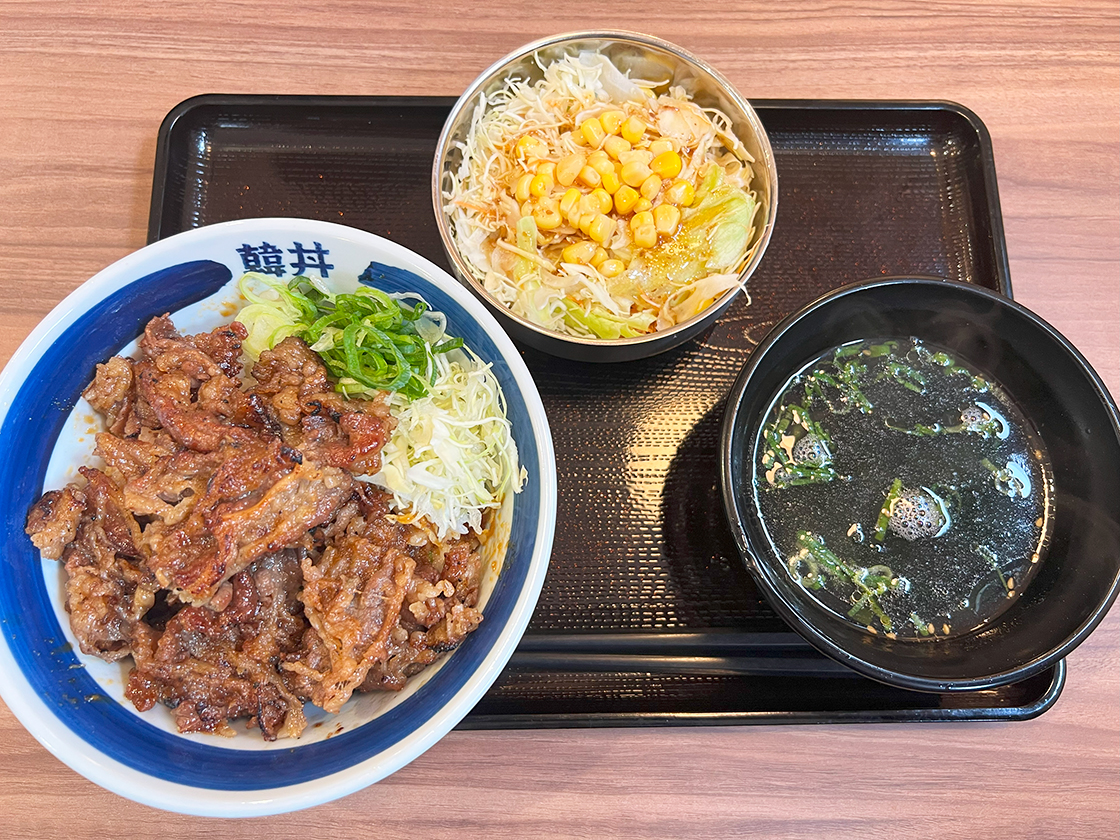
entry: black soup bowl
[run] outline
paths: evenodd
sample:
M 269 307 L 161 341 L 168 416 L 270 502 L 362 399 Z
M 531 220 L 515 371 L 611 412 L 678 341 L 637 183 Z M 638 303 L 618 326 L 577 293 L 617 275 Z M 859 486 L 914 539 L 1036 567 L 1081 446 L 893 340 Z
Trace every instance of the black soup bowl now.
M 776 612 L 818 649 L 864 675 L 895 686 L 924 691 L 979 690 L 1024 679 L 1050 667 L 1080 644 L 1104 617 L 1120 589 L 1120 420 L 1115 403 L 1094 370 L 1071 344 L 1038 316 L 1003 296 L 970 285 L 933 278 L 884 278 L 841 288 L 805 307 L 776 326 L 751 356 L 729 395 L 721 437 L 721 482 L 726 513 L 745 564 Z M 999 384 L 1034 426 L 1047 450 L 1052 468 L 1051 535 L 1035 575 L 1007 609 L 971 632 L 917 639 L 894 638 L 862 628 L 820 605 L 794 578 L 767 538 L 759 505 L 759 489 L 755 480 L 763 428 L 775 399 L 793 376 L 833 347 L 862 340 L 910 337 L 942 347 Z

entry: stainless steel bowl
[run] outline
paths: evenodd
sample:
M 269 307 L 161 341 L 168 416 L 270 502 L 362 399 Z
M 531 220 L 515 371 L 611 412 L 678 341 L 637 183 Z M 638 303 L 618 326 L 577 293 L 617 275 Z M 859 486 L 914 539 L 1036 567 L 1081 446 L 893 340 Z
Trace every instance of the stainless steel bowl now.
M 560 357 L 589 362 L 622 362 L 647 357 L 671 349 L 695 336 L 717 319 L 729 307 L 740 288 L 732 288 L 697 316 L 670 329 L 637 337 L 608 340 L 578 337 L 549 330 L 513 313 L 488 293 L 454 243 L 450 221 L 444 207 L 452 176 L 462 162 L 462 146 L 481 97 L 499 91 L 511 74 L 534 81 L 543 77 L 537 60 L 546 65 L 564 56 L 592 49 L 607 56 L 617 66 L 638 78 L 659 78 L 668 73 L 701 107 L 717 107 L 731 118 L 734 132 L 755 160 L 753 181 L 761 206 L 761 224 L 756 227 L 753 252 L 741 274 L 743 284 L 757 268 L 771 236 L 777 209 L 777 171 L 768 137 L 755 111 L 724 77 L 701 60 L 670 43 L 642 34 L 619 31 L 591 31 L 564 34 L 532 42 L 499 60 L 479 76 L 454 105 L 439 139 L 433 164 L 432 197 L 440 235 L 454 273 L 482 299 L 515 340 Z

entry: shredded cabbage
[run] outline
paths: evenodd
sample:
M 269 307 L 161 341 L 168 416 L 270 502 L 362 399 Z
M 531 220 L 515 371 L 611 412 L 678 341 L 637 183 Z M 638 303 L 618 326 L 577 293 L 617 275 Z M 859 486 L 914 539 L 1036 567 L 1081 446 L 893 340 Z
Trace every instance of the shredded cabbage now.
M 483 511 L 498 508 L 506 491 L 519 492 L 526 478 L 524 469 L 518 469 L 518 457 L 500 388 L 489 367 L 468 350 L 437 356 L 435 380 L 425 396 L 411 400 L 396 392 L 390 396 L 390 411 L 398 424 L 382 451 L 382 469 L 372 480 L 392 493 L 395 509 L 428 519 L 442 540 L 449 533 L 462 535 L 468 528 L 481 533 Z
M 476 278 L 494 298 L 515 313 L 546 328 L 570 334 L 605 339 L 631 337 L 668 328 L 693 317 L 739 283 L 738 276 L 757 247 L 755 220 L 760 202 L 751 188 L 753 159 L 733 133 L 730 119 L 718 109 L 705 109 L 692 102 L 686 91 L 664 79 L 633 79 L 600 53 L 582 52 L 542 65 L 543 77 L 534 83 L 513 75 L 500 91 L 481 98 L 462 148 L 462 159 L 445 199 L 454 240 Z M 549 191 L 524 200 L 516 185 L 527 173 L 556 172 L 565 157 L 603 154 L 607 137 L 592 149 L 579 127 L 585 119 L 616 113 L 641 119 L 646 131 L 630 150 L 613 156 L 618 175 L 627 154 L 644 155 L 646 164 L 667 145 L 679 154 L 681 167 L 647 203 L 651 211 L 668 202 L 682 211 L 674 232 L 661 231 L 655 246 L 639 247 L 630 226 L 633 211 L 603 210 L 615 224 L 596 259 L 570 260 L 563 255 L 566 246 L 592 241 L 570 214 L 554 227 L 536 225 L 533 213 L 576 189 L 586 197 L 594 188 L 578 180 L 569 186 L 553 181 Z M 682 202 L 669 199 L 669 180 L 686 182 L 695 197 Z M 624 270 L 603 271 L 606 259 L 621 261 Z

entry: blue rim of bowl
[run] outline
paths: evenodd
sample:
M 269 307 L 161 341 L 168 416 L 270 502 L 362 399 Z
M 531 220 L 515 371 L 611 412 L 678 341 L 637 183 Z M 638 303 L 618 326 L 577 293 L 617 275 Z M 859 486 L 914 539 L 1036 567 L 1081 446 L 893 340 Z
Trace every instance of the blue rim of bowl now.
M 43 577 L 41 559 L 23 531 L 26 512 L 42 492 L 45 469 L 64 422 L 98 362 L 104 361 L 137 336 L 149 317 L 180 309 L 208 296 L 229 281 L 231 272 L 219 263 L 200 261 L 174 265 L 146 275 L 108 295 L 73 321 L 55 341 L 40 351 L 30 374 L 19 387 L 0 429 L 0 448 L 10 455 L 0 463 L 0 507 L 6 517 L 0 592 L 0 630 L 29 687 L 73 734 L 107 757 L 135 771 L 175 784 L 218 791 L 259 791 L 321 779 L 390 750 L 434 718 L 464 686 L 490 653 L 510 618 L 529 575 L 542 492 L 532 480 L 517 499 L 506 561 L 485 610 L 485 620 L 434 676 L 413 695 L 372 722 L 323 741 L 283 749 L 253 750 L 219 747 L 163 731 L 105 696 L 72 650 L 57 621 Z M 540 461 L 529 411 L 514 375 L 494 341 L 457 300 L 430 281 L 405 269 L 379 264 L 378 286 L 388 291 L 421 291 L 430 304 L 447 314 L 451 333 L 462 337 L 479 356 L 493 362 L 493 372 L 502 385 L 522 463 L 531 477 L 539 474 Z
M 882 682 L 916 691 L 960 691 L 986 689 L 1028 678 L 1055 664 L 1081 644 L 1103 619 L 1120 593 L 1120 572 L 1113 578 L 1107 598 L 1086 619 L 1062 646 L 1013 668 L 978 679 L 946 680 L 917 677 L 865 663 L 832 641 L 792 608 L 770 580 L 771 564 L 759 560 L 747 537 L 745 527 L 739 522 L 731 462 L 732 438 L 743 395 L 754 372 L 768 352 L 795 323 L 842 298 L 883 287 L 920 284 L 957 287 L 960 291 L 1011 309 L 1033 323 L 1053 340 L 1081 369 L 1108 413 L 1114 435 L 1120 441 L 1120 412 L 1100 377 L 1081 353 L 1055 328 L 1029 309 L 1000 293 L 968 283 L 929 276 L 908 275 L 883 277 L 845 285 L 828 292 L 777 323 L 753 351 L 730 390 L 725 404 L 728 408 L 721 428 L 720 481 L 725 513 L 741 557 L 771 605 L 783 620 L 823 652 L 863 675 Z M 756 446 L 752 438 L 750 450 Z

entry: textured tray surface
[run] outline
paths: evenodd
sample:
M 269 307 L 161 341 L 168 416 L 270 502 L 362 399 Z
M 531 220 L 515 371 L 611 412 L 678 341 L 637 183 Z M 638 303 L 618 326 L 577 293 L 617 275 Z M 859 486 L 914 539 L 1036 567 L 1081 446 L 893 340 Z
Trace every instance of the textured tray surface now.
M 866 710 L 874 719 L 914 717 L 912 709 L 974 710 L 968 716 L 1025 716 L 1029 707 L 1062 682 L 1056 671 L 1031 684 L 971 698 L 900 693 L 858 678 L 778 675 L 757 669 L 749 641 L 711 661 L 711 673 L 672 674 L 672 656 L 652 666 L 647 658 L 615 660 L 615 674 L 592 658 L 620 652 L 619 634 L 700 634 L 694 649 L 675 654 L 702 655 L 706 634 L 789 634 L 760 595 L 736 555 L 718 492 L 718 437 L 725 394 L 751 350 L 776 322 L 833 287 L 884 274 L 938 275 L 1010 293 L 995 178 L 984 128 L 963 110 L 938 104 L 758 103 L 779 167 L 779 212 L 772 242 L 749 289 L 707 333 L 675 350 L 648 360 L 605 366 L 566 362 L 527 348 L 524 352 L 552 424 L 558 462 L 559 512 L 552 562 L 527 638 L 550 638 L 562 650 L 568 635 L 582 656 L 568 657 L 560 668 L 522 651 L 475 713 L 490 725 L 519 708 L 523 726 L 558 714 L 559 704 L 586 719 L 617 720 L 620 714 L 693 712 L 722 720 L 742 719 L 731 699 L 755 690 L 755 706 L 736 707 L 748 717 L 788 711 L 804 687 L 790 679 L 837 686 L 817 692 L 816 710 L 825 716 Z M 209 97 L 189 101 L 169 115 L 160 136 L 150 227 L 151 240 L 213 222 L 256 216 L 301 216 L 345 223 L 397 241 L 448 268 L 432 217 L 430 167 L 435 144 L 451 101 Z

